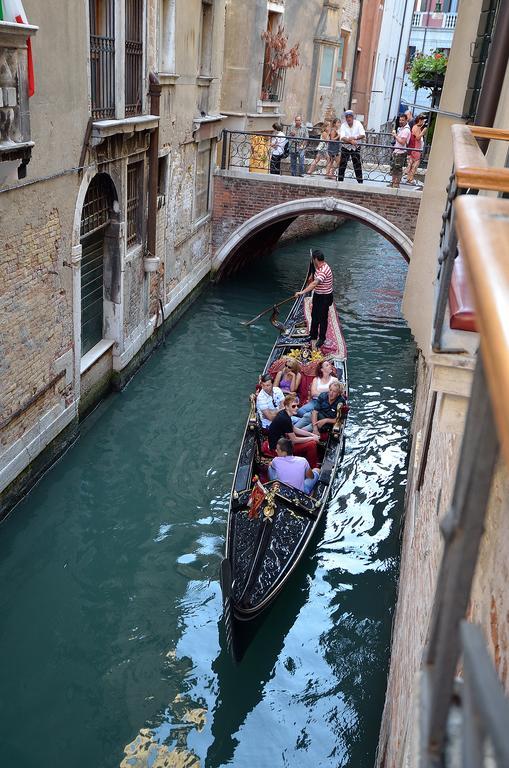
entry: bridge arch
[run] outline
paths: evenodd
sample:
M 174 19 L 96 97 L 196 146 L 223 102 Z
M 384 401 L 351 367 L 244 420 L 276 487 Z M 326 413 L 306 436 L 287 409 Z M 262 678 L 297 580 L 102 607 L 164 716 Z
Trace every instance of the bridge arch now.
M 394 245 L 404 258 L 409 263 L 412 249 L 412 241 L 406 234 L 387 219 L 372 210 L 346 200 L 329 197 L 298 199 L 276 205 L 259 212 L 241 224 L 228 238 L 215 254 L 212 261 L 212 274 L 217 279 L 240 247 L 252 236 L 274 223 L 305 214 L 334 214 L 344 216 L 361 222 L 378 232 Z

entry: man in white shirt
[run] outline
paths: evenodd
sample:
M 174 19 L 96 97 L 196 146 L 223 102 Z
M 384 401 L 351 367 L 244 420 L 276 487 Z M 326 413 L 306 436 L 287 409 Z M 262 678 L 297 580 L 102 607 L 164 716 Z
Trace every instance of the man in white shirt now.
M 407 160 L 407 147 L 411 134 L 406 114 L 399 115 L 399 126 L 397 131 L 391 131 L 395 141 L 395 147 L 392 154 L 390 167 L 392 180 L 388 185 L 390 187 L 399 188 L 402 176 Z
M 257 410 L 260 416 L 262 427 L 268 428 L 282 406 L 285 395 L 279 387 L 274 387 L 272 377 L 268 374 L 264 374 L 260 379 L 261 389 L 257 396 L 256 402 L 257 406 Z
M 341 182 L 344 180 L 345 171 L 349 160 L 351 159 L 358 184 L 363 184 L 363 177 L 359 143 L 365 139 L 365 132 L 362 123 L 356 119 L 353 110 L 347 110 L 345 113 L 345 121 L 342 125 L 340 130 L 341 150 L 338 174 L 338 181 Z

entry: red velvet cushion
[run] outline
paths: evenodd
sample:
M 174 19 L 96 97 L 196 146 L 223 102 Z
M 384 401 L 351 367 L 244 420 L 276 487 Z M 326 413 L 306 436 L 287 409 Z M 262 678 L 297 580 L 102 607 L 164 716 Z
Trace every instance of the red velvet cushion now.
M 473 302 L 468 282 L 468 277 L 460 249 L 455 260 L 449 292 L 450 328 L 467 331 L 476 331 L 475 311 L 473 306 Z

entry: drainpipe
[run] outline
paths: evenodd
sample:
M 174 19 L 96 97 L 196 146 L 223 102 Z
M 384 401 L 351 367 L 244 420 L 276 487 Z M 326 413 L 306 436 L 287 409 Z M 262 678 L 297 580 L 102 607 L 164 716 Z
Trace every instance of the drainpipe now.
M 159 130 L 158 125 L 151 133 L 150 137 L 149 152 L 148 214 L 147 235 L 147 255 L 154 258 L 156 254 L 156 227 L 157 205 Z M 150 71 L 149 80 L 150 109 L 152 115 L 159 116 L 160 112 L 160 104 L 161 86 L 156 74 Z
M 490 127 L 494 125 L 509 58 L 509 2 L 500 2 L 499 9 L 493 28 L 493 34 L 491 42 L 474 123 L 476 125 Z M 482 150 L 486 154 L 489 141 L 485 139 L 478 142 Z

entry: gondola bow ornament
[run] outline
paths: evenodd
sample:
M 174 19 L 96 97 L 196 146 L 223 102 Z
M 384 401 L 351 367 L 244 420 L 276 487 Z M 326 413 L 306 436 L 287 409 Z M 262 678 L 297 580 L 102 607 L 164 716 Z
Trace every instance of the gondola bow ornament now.
M 266 498 L 267 492 L 256 475 L 253 479 L 255 483 L 252 490 L 247 504 L 248 508 L 248 515 L 249 519 L 257 518 L 259 515 L 259 508 Z

